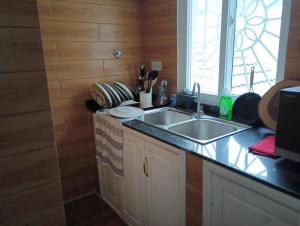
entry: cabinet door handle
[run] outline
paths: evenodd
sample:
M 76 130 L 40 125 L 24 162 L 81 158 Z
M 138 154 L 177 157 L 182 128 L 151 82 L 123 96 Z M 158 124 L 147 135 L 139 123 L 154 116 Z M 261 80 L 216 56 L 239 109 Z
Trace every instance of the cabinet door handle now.
M 149 177 L 148 168 L 148 159 L 149 158 L 145 157 L 143 165 L 144 173 L 145 176 Z

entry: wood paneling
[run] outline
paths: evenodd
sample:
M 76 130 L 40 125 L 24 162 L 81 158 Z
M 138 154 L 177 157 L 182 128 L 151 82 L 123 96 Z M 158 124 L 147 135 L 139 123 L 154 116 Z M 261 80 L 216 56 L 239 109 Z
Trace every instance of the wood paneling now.
M 286 61 L 285 72 L 285 78 L 296 79 L 300 79 L 300 69 L 299 65 L 300 61 L 300 47 L 299 43 L 300 39 L 300 5 L 299 1 L 295 0 L 293 0 L 292 3 L 290 26 L 288 42 L 288 46 L 286 55 L 287 55 Z
M 113 59 L 112 51 L 116 49 L 120 48 L 123 52 L 122 59 L 139 59 L 141 54 L 140 51 L 140 44 L 130 42 L 126 43 L 120 42 L 60 42 L 56 44 L 57 56 L 59 60 L 86 60 L 109 59 Z
M 46 64 L 47 74 L 48 81 L 55 81 L 81 78 L 98 77 L 103 75 L 103 61 L 95 60 L 94 61 L 90 60 L 91 61 L 56 61 L 50 62 Z
M 50 100 L 53 101 L 59 99 L 61 99 L 62 96 L 61 91 L 61 82 L 59 81 L 48 81 L 48 85 L 49 95 Z
M 42 32 L 44 35 L 44 41 L 94 41 L 98 41 L 99 34 L 98 29 L 98 25 L 96 24 L 77 23 L 67 22 L 46 21 L 42 21 L 41 24 Z
M 176 20 L 177 16 L 177 8 L 176 0 L 144 0 L 143 3 L 143 49 L 143 53 L 144 61 L 148 69 L 149 67 L 150 69 L 151 61 L 162 61 L 162 70 L 159 74 L 159 80 L 166 79 L 168 82 L 168 86 L 169 94 L 175 93 L 177 90 L 177 24 Z
M 97 78 L 78 79 L 72 80 L 66 80 L 62 81 L 62 94 L 64 98 L 77 97 L 84 96 L 88 97 L 90 96 L 90 92 L 91 84 L 95 83 L 96 82 L 104 82 L 108 81 L 103 78 L 99 77 Z
M 39 149 L 29 152 L 18 155 L 0 159 L 1 170 L 0 171 L 0 196 L 5 196 L 24 191 L 37 186 L 41 184 L 45 184 L 59 179 L 58 176 L 57 156 L 54 147 L 47 148 Z
M 189 226 L 202 226 L 202 223 L 200 219 L 189 213 L 187 213 L 186 220 L 186 225 Z
M 140 7 L 140 0 L 95 0 L 97 4 L 111 5 L 115 6 L 136 7 Z
M 37 0 L 38 6 L 39 18 L 40 22 L 45 20 L 52 20 L 52 5 L 51 0 Z M 41 29 L 43 29 L 42 27 Z
M 44 56 L 46 64 L 49 62 L 57 60 L 57 58 L 56 43 L 54 42 L 44 42 L 43 45 Z
M 155 26 L 159 24 L 159 23 L 166 22 L 174 23 L 175 20 L 176 22 L 177 14 L 177 6 L 176 1 L 170 0 L 168 1 L 164 1 L 160 3 L 156 4 L 151 4 L 147 6 L 144 7 L 143 16 L 144 22 L 143 20 L 144 25 L 151 25 Z M 148 0 L 144 0 L 145 3 Z
M 39 22 L 38 19 L 38 14 L 36 8 L 36 0 L 12 0 L 6 1 L 2 0 L 1 2 L 0 0 L 0 26 L 3 27 L 11 26 L 12 27 L 38 27 Z M 41 0 L 44 1 L 46 0 Z
M 59 177 L 57 158 L 57 152 L 55 147 L 46 75 L 45 70 L 41 37 L 36 0 L 0 0 L 0 100 L 0 180 L 0 225 L 35 225 L 37 221 L 40 226 L 60 211 L 55 220 L 59 226 L 65 225 L 64 211 L 61 185 Z
M 145 42 L 144 47 L 144 54 L 145 58 L 168 58 L 175 59 L 177 55 L 177 47 L 176 49 L 177 41 L 175 40 L 161 40 L 157 41 Z
M 300 17 L 300 10 L 299 12 L 300 6 L 300 2 L 296 0 L 292 0 L 292 6 L 291 15 L 290 26 L 291 30 L 295 29 L 299 29 L 300 27 L 299 19 Z
M 126 75 L 130 75 L 130 74 L 134 76 L 136 73 L 137 75 L 137 70 L 139 63 L 138 61 L 132 60 L 105 60 L 104 63 L 104 74 L 107 76 Z
M 69 146 L 80 144 L 84 143 L 85 144 L 89 142 L 90 140 L 90 136 L 89 132 L 90 128 L 88 116 L 88 113 L 84 113 L 86 114 L 81 114 L 73 116 L 68 117 L 64 115 L 60 116 L 55 116 L 54 119 L 55 127 L 56 135 L 55 133 L 56 139 L 56 141 L 58 149 L 61 150 L 59 154 L 65 150 L 63 149 Z M 91 153 L 87 153 L 87 159 Z M 87 146 L 86 148 L 88 149 L 91 147 Z M 86 160 L 83 157 L 82 161 Z
M 95 172 L 93 171 L 92 164 L 96 156 L 92 156 L 92 151 L 91 144 L 88 139 L 87 143 L 82 143 L 75 145 L 69 144 L 62 148 L 59 156 L 60 160 L 60 166 L 62 174 L 61 175 L 62 178 L 64 195 L 66 199 L 73 199 L 83 194 L 87 194 L 91 191 L 90 184 L 96 183 L 95 176 Z M 91 158 L 87 158 L 88 155 Z
M 29 113 L 4 117 L 0 117 L 0 138 L 0 158 L 8 157 L 8 156 L 21 154 L 33 150 L 51 146 L 54 145 L 52 126 L 51 117 L 49 111 L 43 111 L 41 112 Z
M 94 144 L 92 137 L 93 132 L 91 124 L 90 115 L 85 108 L 84 101 L 91 98 L 90 91 L 92 83 L 99 82 L 111 82 L 120 80 L 131 85 L 135 84 L 138 65 L 142 60 L 142 31 L 141 2 L 137 0 L 114 0 L 110 1 L 92 0 L 39 0 L 38 4 L 46 66 L 48 84 L 51 101 L 51 110 L 54 123 L 55 137 L 59 155 L 59 164 L 61 172 L 64 195 L 65 200 L 75 199 L 88 193 L 96 191 L 98 186 Z M 124 52 L 120 60 L 113 59 L 112 51 L 118 48 Z
M 75 112 L 79 114 L 80 115 L 84 115 L 82 114 L 87 113 L 84 102 L 85 98 L 83 97 L 79 97 L 81 98 L 75 98 L 61 99 L 54 102 L 53 101 L 52 108 L 52 115 L 54 116 L 63 115 L 78 116 L 77 114 L 73 114 L 71 115 L 71 112 Z
M 154 24 L 149 24 L 145 25 L 144 30 L 144 41 L 147 42 L 156 41 L 169 40 L 173 41 L 177 39 L 177 24 L 176 20 L 172 21 L 162 22 L 161 23 L 153 25 Z
M 114 7 L 107 5 L 101 5 L 80 3 L 59 1 L 52 1 L 52 15 L 55 20 L 62 21 L 80 22 L 95 23 L 101 23 L 124 24 L 138 24 L 141 18 L 141 13 L 140 9 L 133 7 Z
M 142 28 L 138 25 L 124 25 L 106 24 L 102 24 L 100 25 L 99 26 L 100 36 L 100 40 L 103 41 L 117 41 L 122 42 L 126 41 L 133 42 L 141 42 L 142 40 Z
M 300 49 L 299 45 L 300 41 L 300 29 L 291 29 L 289 32 L 290 39 L 289 40 L 288 45 L 287 58 L 299 58 L 300 56 Z
M 0 44 L 1 48 L 0 55 L 0 72 L 10 72 L 25 71 L 44 70 L 42 46 L 40 35 L 40 28 L 5 28 L 1 27 L 0 30 Z
M 0 112 L 0 116 L 5 116 L 19 113 L 37 111 L 49 110 L 49 106 L 47 86 L 46 76 L 44 71 L 35 71 L 37 72 L 10 73 L 0 74 Z
M 143 4 L 144 4 L 145 7 L 148 7 L 149 6 L 158 4 L 170 1 L 173 1 L 173 4 L 176 4 L 176 0 L 145 0 Z
M 187 183 L 186 191 L 187 195 L 186 208 L 187 225 L 190 226 L 201 226 L 202 224 L 202 184 L 203 184 L 202 175 L 203 174 L 202 169 L 203 160 L 200 158 L 190 153 L 187 153 L 186 167 L 187 173 L 186 171 Z

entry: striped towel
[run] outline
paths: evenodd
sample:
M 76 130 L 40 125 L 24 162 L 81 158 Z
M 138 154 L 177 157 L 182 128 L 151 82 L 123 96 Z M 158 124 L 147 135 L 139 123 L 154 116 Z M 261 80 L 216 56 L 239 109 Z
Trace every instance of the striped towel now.
M 123 137 L 122 124 L 122 120 L 117 119 L 110 116 L 107 113 L 98 111 L 94 116 L 95 137 L 96 147 L 96 153 L 102 163 L 109 165 L 113 171 L 117 176 L 123 176 Z

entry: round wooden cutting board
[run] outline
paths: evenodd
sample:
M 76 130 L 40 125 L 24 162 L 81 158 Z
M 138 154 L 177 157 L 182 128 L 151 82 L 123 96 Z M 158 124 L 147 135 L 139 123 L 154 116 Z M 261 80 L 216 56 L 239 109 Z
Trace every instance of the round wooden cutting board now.
M 264 95 L 261 100 L 258 107 L 258 111 L 260 118 L 266 126 L 275 131 L 276 129 L 277 119 L 277 115 L 279 100 L 279 94 L 281 89 L 287 88 L 295 86 L 300 86 L 300 80 L 284 80 L 280 82 L 271 87 Z

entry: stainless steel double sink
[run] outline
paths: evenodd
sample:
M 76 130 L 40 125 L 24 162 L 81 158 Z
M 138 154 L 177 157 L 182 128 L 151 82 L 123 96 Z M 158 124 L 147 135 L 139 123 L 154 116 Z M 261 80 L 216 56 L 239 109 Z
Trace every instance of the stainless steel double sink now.
M 219 139 L 242 131 L 251 127 L 230 121 L 221 120 L 221 119 L 205 115 L 195 119 L 194 114 L 167 107 L 165 108 L 155 109 L 146 112 L 144 116 L 144 122 L 160 128 L 165 129 L 173 133 L 197 142 L 201 144 L 206 144 Z

